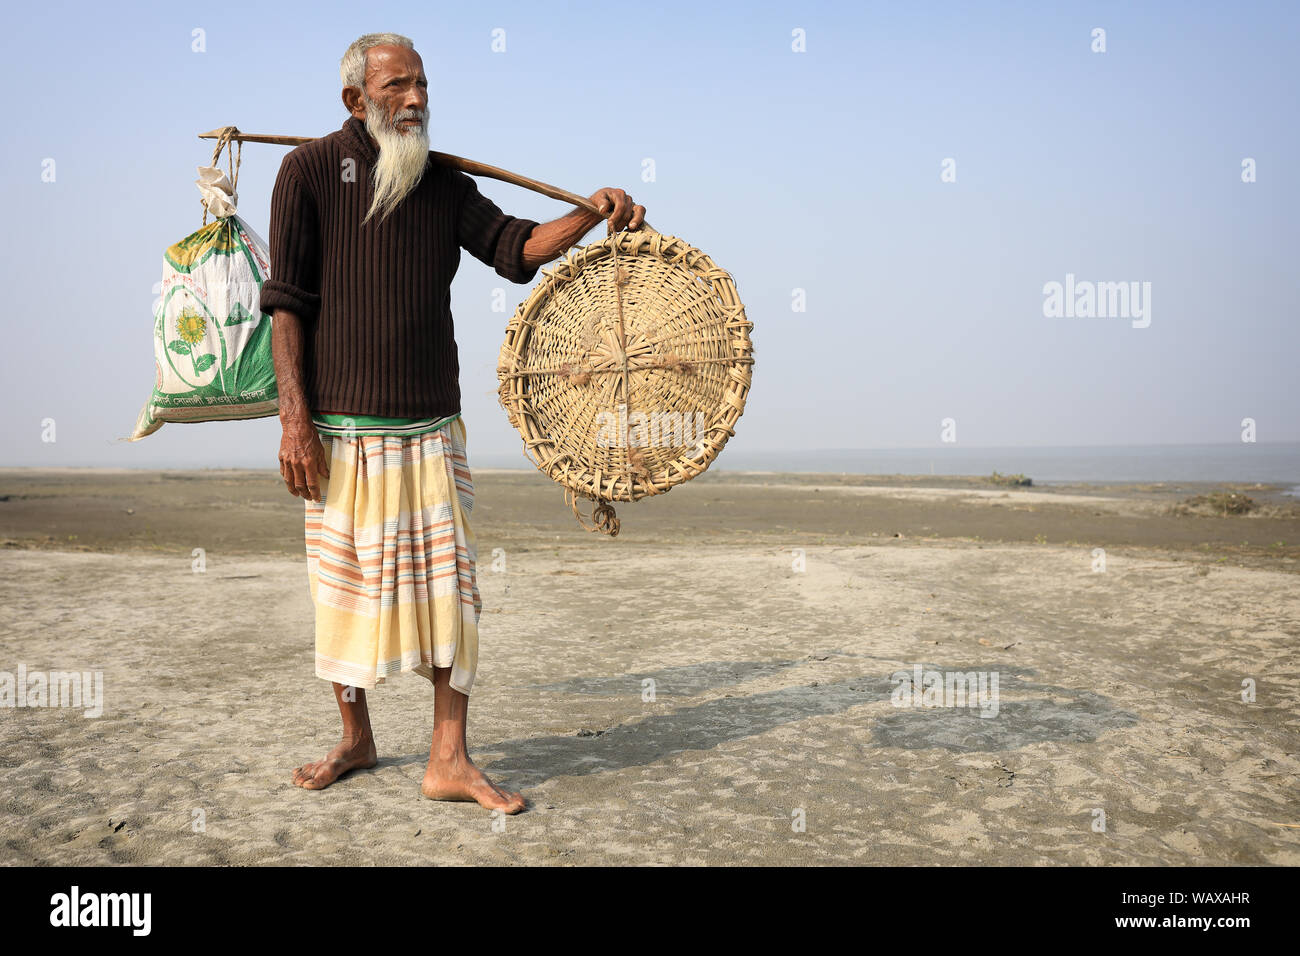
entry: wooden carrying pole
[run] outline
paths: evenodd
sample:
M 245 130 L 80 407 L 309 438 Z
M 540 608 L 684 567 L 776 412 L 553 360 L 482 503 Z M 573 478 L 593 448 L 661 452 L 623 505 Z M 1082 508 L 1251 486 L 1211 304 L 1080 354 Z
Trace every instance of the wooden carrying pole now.
M 571 203 L 602 218 L 607 218 L 589 199 L 558 187 L 493 166 L 451 154 L 431 150 L 432 159 L 439 164 L 471 174 L 495 179 L 534 191 L 554 199 Z M 228 138 L 233 141 L 260 143 L 291 146 L 298 146 L 313 141 L 317 137 L 253 134 L 247 134 L 234 129 Z M 199 135 L 203 139 L 218 139 L 222 137 L 223 129 L 219 128 Z M 642 227 L 650 232 L 655 232 L 648 222 L 643 221 Z

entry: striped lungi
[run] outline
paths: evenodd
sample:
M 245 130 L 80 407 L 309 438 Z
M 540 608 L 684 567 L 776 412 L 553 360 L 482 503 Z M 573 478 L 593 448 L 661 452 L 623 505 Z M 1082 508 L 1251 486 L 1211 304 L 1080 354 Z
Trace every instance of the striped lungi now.
M 433 680 L 432 667 L 451 667 L 450 686 L 469 695 L 476 673 L 481 602 L 476 580 L 476 542 L 468 521 L 475 496 L 465 454 L 466 429 L 459 416 L 436 430 L 408 436 L 322 436 L 331 476 L 319 478 L 322 502 L 305 501 L 305 535 L 309 584 L 315 607 L 316 676 L 342 684 L 370 689 L 393 674 L 409 670 Z

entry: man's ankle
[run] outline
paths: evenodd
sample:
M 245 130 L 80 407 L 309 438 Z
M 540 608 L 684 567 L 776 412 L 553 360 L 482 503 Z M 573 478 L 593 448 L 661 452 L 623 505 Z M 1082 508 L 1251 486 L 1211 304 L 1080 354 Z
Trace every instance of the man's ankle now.
M 447 763 L 465 759 L 467 755 L 467 750 L 463 745 L 455 742 L 448 742 L 434 741 L 431 751 L 431 758 L 434 762 Z

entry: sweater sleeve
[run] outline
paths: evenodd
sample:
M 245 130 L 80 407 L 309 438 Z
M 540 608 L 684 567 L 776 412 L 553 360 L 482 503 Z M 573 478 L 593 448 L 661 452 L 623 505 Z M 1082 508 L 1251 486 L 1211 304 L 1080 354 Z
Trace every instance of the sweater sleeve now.
M 271 276 L 261 286 L 259 309 L 269 316 L 275 308 L 283 308 L 294 312 L 305 320 L 315 319 L 319 311 L 320 230 L 314 199 L 302 180 L 296 159 L 291 152 L 282 162 L 273 191 L 271 206 L 269 243 Z
M 457 242 L 480 261 L 493 268 L 503 278 L 516 283 L 530 283 L 536 275 L 537 267 L 527 268 L 523 262 L 523 246 L 537 222 L 505 215 L 497 205 L 480 193 L 473 178 L 457 170 L 456 175 L 461 186 L 461 198 L 457 224 Z

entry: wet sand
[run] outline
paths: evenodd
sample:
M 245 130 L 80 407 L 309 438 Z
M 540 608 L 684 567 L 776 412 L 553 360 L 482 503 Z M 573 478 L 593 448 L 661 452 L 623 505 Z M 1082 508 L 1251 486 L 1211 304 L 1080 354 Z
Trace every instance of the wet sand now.
M 1246 488 L 1265 514 L 1226 518 L 1171 515 L 1177 501 L 1225 485 L 999 487 L 980 479 L 782 475 L 714 471 L 660 498 L 618 507 L 624 532 L 613 540 L 579 530 L 557 487 L 536 473 L 476 470 L 482 648 L 470 719 L 470 752 L 487 772 L 531 798 L 524 815 L 498 819 L 472 804 L 433 804 L 417 794 L 432 728 L 432 691 L 424 679 L 402 674 L 370 694 L 381 763 L 316 794 L 291 786 L 289 770 L 335 743 L 338 717 L 328 685 L 312 675 L 312 612 L 302 551 L 302 507 L 272 471 L 157 472 L 0 469 L 0 669 L 103 671 L 104 715 L 91 719 L 69 708 L 0 708 L 2 862 L 91 864 L 846 863 L 945 864 L 1300 864 L 1300 519 L 1280 488 Z M 897 707 L 894 673 L 928 671 L 997 674 L 996 717 L 965 707 Z M 203 548 L 207 570 L 193 572 L 193 549 Z

